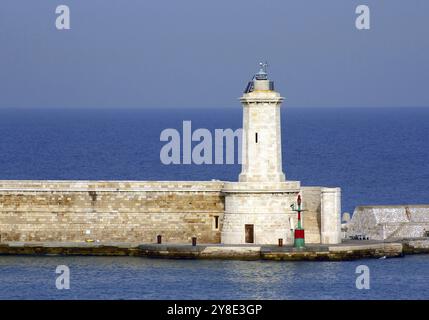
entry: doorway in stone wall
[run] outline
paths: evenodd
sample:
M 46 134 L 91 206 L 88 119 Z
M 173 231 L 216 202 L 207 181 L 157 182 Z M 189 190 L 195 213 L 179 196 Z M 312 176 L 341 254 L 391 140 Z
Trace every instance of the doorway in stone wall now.
M 252 224 L 246 224 L 245 227 L 245 243 L 254 243 L 254 225 Z

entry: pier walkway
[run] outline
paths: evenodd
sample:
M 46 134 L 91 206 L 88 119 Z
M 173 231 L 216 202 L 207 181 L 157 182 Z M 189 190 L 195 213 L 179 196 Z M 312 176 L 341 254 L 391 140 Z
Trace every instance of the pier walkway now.
M 405 239 L 387 242 L 364 240 L 347 240 L 337 245 L 325 245 L 311 244 L 302 249 L 296 249 L 290 246 L 258 245 L 233 245 L 211 244 L 198 244 L 194 247 L 190 244 L 176 244 L 172 243 L 158 244 L 125 243 L 115 242 L 7 242 L 0 243 L 0 255 L 78 255 L 101 256 L 138 256 L 156 258 L 194 259 L 225 259 L 248 260 L 309 261 L 333 261 L 352 260 L 365 258 L 398 257 L 408 254 L 429 253 L 429 238 L 420 238 L 418 239 Z

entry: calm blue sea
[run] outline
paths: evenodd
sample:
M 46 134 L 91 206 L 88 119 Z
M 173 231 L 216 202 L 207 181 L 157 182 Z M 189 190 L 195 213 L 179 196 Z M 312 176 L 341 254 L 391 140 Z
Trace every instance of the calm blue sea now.
M 422 255 L 380 260 L 366 260 L 338 262 L 285 262 L 251 261 L 173 260 L 154 259 L 134 257 L 0 257 L 0 299 L 300 299 L 429 299 L 429 255 Z M 67 265 L 70 270 L 70 290 L 57 290 L 55 283 L 58 276 L 55 272 L 57 265 Z M 356 267 L 363 264 L 369 267 L 369 289 L 356 289 Z
M 299 298 L 429 298 L 429 256 L 414 256 L 400 259 L 351 262 L 296 263 L 212 261 L 175 261 L 134 258 L 0 257 L 0 298 L 256 298 Z M 107 109 L 48 110 L 44 109 L 0 109 L 0 179 L 189 180 L 236 180 L 240 170 L 240 165 L 161 165 L 159 153 L 164 143 L 158 137 L 164 128 L 175 128 L 181 132 L 183 120 L 191 120 L 193 129 L 241 128 L 241 106 L 228 108 L 208 109 Z M 338 186 L 342 188 L 343 211 L 353 212 L 356 205 L 383 204 L 413 204 L 429 202 L 429 108 L 354 108 L 350 109 L 320 108 L 284 108 L 282 116 L 283 166 L 288 179 L 301 181 L 304 186 Z M 59 292 L 54 286 L 55 268 L 59 263 L 69 265 L 72 271 L 72 290 Z M 355 289 L 355 267 L 362 263 L 370 265 L 372 284 L 369 291 Z

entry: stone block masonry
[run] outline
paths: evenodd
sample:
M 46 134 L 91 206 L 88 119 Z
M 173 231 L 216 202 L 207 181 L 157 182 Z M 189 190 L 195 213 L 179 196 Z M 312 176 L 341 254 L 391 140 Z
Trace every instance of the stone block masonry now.
M 198 182 L 194 181 L 182 182 L 82 181 L 0 181 L 0 241 L 82 241 L 89 240 L 152 243 L 160 233 L 164 242 L 179 243 L 188 243 L 194 235 L 203 243 L 219 243 L 224 209 L 224 198 L 221 192 L 222 182 Z
M 229 217 L 245 218 L 255 225 L 257 243 L 261 237 L 271 237 L 268 242 L 275 244 L 278 238 L 284 238 L 285 243 L 290 243 L 290 221 L 296 222 L 296 213 L 290 212 L 290 204 L 296 200 L 296 195 L 301 191 L 304 206 L 307 210 L 303 217 L 307 243 L 319 243 L 321 226 L 321 187 L 300 187 L 299 183 L 291 182 L 286 183 L 290 192 L 275 192 L 270 195 L 270 202 L 260 198 L 271 189 L 259 183 L 260 190 L 253 198 L 243 202 L 247 187 L 246 183 L 241 184 L 218 181 L 31 181 L 10 181 L 0 181 L 0 242 L 16 241 L 35 242 L 83 242 L 87 240 L 110 242 L 154 243 L 158 234 L 162 235 L 164 243 L 190 243 L 193 236 L 198 237 L 198 243 L 221 243 L 221 229 L 228 231 L 232 226 L 224 225 L 224 212 L 235 213 Z M 261 219 L 256 219 L 255 207 L 265 212 Z M 260 233 L 260 225 L 271 228 L 268 234 Z M 229 186 L 234 186 L 234 194 L 229 193 Z M 226 206 L 226 195 L 230 195 Z M 244 222 L 237 225 L 244 228 Z M 277 211 L 271 207 L 275 204 Z
M 302 215 L 302 224 L 305 230 L 305 243 L 320 243 L 321 238 L 320 234 L 321 226 L 321 187 L 301 187 L 302 206 L 305 210 Z M 297 219 L 295 213 L 295 221 Z
M 223 244 L 243 244 L 247 243 L 266 244 L 276 244 L 280 238 L 289 244 L 293 243 L 291 236 L 291 229 L 296 227 L 291 224 L 291 218 L 297 214 L 292 211 L 290 206 L 295 200 L 300 190 L 300 182 L 292 181 L 287 182 L 269 183 L 235 182 L 236 183 L 225 183 L 224 191 L 225 195 L 225 210 L 224 221 L 221 238 Z M 251 226 L 251 235 L 249 240 L 249 232 L 246 233 L 246 227 Z

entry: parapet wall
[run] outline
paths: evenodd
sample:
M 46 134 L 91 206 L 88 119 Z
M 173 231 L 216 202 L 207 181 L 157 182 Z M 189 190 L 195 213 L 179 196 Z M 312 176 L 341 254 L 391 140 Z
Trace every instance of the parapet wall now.
M 112 241 L 148 243 L 154 242 L 158 234 L 162 234 L 164 242 L 189 242 L 193 236 L 197 236 L 199 242 L 212 243 L 220 243 L 220 232 L 224 209 L 224 196 L 220 193 L 223 183 L 218 181 L 207 182 L 191 181 L 182 182 L 178 181 L 156 182 L 152 181 L 0 181 L 0 241 L 84 241 L 88 239 L 103 241 Z M 214 224 L 218 219 L 218 229 Z

